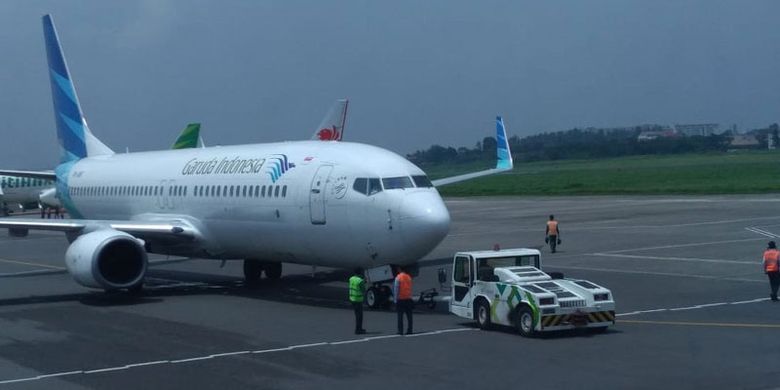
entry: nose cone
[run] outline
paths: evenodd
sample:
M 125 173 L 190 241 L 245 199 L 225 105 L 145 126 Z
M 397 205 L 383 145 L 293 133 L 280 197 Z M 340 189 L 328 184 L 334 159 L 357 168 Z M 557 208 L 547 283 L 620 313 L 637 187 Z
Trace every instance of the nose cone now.
M 415 260 L 425 256 L 441 242 L 449 232 L 450 218 L 449 213 L 443 201 L 436 191 L 420 191 L 406 194 L 401 205 L 399 219 L 403 238 L 408 250 L 414 253 Z

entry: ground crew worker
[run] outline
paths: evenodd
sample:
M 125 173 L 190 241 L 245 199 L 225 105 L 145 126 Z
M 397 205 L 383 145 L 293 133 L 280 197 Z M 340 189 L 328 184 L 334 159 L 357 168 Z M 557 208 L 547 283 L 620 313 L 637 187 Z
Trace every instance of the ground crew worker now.
M 363 305 L 366 288 L 366 282 L 362 275 L 363 275 L 362 269 L 357 268 L 354 271 L 354 275 L 349 280 L 349 299 L 354 311 L 355 319 L 355 334 L 365 334 L 366 332 L 362 325 L 363 317 Z
M 397 329 L 399 335 L 403 334 L 403 316 L 406 315 L 407 319 L 407 327 L 406 334 L 413 334 L 413 310 L 414 304 L 412 298 L 412 279 L 406 271 L 405 269 L 399 267 L 399 271 L 395 279 L 393 292 L 394 294 L 394 301 L 396 305 L 397 315 Z
M 560 231 L 558 226 L 558 222 L 555 220 L 554 215 L 550 215 L 548 221 L 546 225 L 545 240 L 546 243 L 549 243 L 552 253 L 556 253 L 556 245 L 561 243 L 560 236 Z
M 780 251 L 776 248 L 776 244 L 774 241 L 770 241 L 766 250 L 764 253 L 763 258 L 764 271 L 768 275 L 771 291 L 770 297 L 772 301 L 778 301 L 778 287 L 780 287 Z

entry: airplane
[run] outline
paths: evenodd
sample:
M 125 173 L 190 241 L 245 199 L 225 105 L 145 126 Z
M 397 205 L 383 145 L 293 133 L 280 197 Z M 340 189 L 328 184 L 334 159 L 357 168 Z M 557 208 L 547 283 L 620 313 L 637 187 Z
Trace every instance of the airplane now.
M 50 179 L 0 175 L 0 206 L 2 206 L 2 214 L 7 215 L 11 208 L 8 206 L 14 204 L 18 205 L 22 208 L 33 208 L 38 207 L 39 197 L 42 192 L 54 187 L 54 181 Z
M 435 186 L 511 170 L 513 165 L 502 118 L 497 117 L 497 168 L 430 182 L 424 171 L 400 155 L 375 146 L 348 142 L 299 141 L 115 154 L 90 131 L 78 100 L 51 15 L 44 15 L 43 22 L 61 161 L 55 170 L 58 195 L 72 219 L 56 220 L 0 218 L 0 226 L 15 236 L 24 236 L 31 230 L 63 231 L 70 243 L 65 255 L 66 267 L 76 282 L 86 287 L 108 290 L 141 291 L 148 266 L 147 252 L 219 260 L 243 260 L 244 279 L 250 284 L 265 276 L 271 280 L 281 278 L 283 262 L 340 268 L 365 268 L 367 276 L 385 272 L 393 265 L 412 266 L 441 242 L 449 231 L 450 215 Z M 377 291 L 386 280 L 372 278 L 372 290 Z
M 8 204 L 18 204 L 25 208 L 36 208 L 40 206 L 52 208 L 62 207 L 57 196 L 55 185 L 56 176 L 54 171 L 40 172 L 29 178 L 26 171 L 14 171 L 0 170 L 0 204 L 4 215 L 8 215 Z M 172 149 L 197 148 L 200 130 L 200 123 L 189 123 L 173 144 Z M 49 174 L 44 176 L 45 172 Z

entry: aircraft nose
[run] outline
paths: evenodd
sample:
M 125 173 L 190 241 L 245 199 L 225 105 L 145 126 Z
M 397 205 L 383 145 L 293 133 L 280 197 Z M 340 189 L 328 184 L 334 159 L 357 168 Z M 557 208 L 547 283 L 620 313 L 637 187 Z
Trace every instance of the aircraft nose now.
M 441 197 L 434 191 L 429 192 L 413 192 L 406 195 L 401 205 L 400 212 L 400 223 L 405 244 L 415 251 L 420 258 L 432 250 L 442 241 L 449 231 L 450 215 Z

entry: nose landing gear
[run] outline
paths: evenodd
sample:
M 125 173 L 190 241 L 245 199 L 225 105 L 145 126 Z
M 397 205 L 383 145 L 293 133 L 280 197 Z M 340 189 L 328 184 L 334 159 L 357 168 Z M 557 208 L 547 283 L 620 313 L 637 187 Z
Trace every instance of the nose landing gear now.
M 385 309 L 389 308 L 390 304 L 390 297 L 392 297 L 392 293 L 391 289 L 387 286 L 380 283 L 374 283 L 373 286 L 368 288 L 366 292 L 366 297 L 365 302 L 368 307 L 374 309 Z

